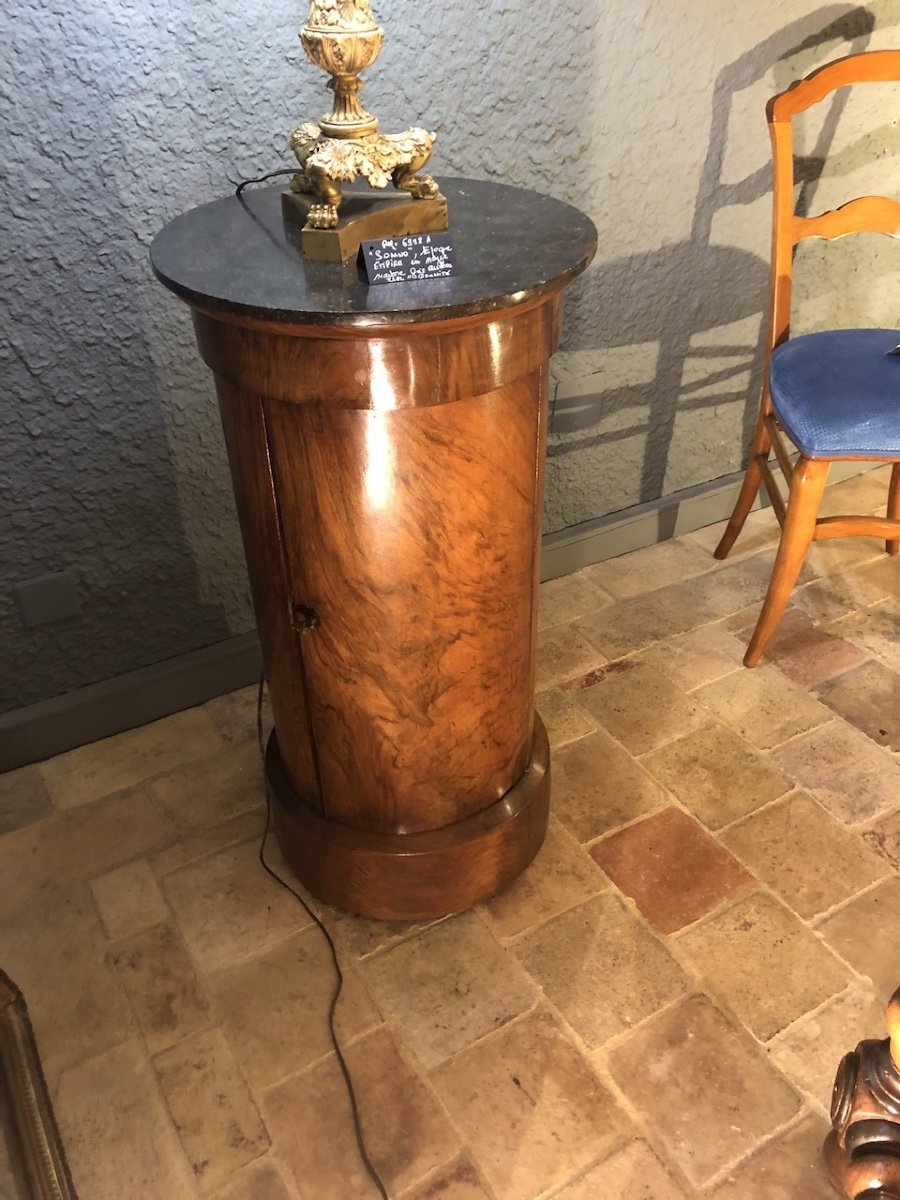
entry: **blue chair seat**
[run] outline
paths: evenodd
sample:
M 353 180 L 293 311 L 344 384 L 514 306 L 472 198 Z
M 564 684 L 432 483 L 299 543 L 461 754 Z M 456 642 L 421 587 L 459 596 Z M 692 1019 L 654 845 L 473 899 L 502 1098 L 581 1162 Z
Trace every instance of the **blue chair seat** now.
M 803 335 L 789 339 L 773 351 L 769 381 L 773 406 L 778 419 L 802 454 L 811 458 L 900 458 L 900 357 L 886 353 L 900 343 L 900 331 L 887 329 L 841 329 Z

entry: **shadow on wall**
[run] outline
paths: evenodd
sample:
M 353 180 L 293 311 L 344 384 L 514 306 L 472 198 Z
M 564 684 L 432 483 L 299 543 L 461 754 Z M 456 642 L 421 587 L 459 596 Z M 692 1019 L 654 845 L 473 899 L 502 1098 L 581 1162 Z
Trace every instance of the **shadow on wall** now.
M 141 187 L 127 154 L 128 134 L 110 96 L 121 94 L 125 81 L 116 78 L 125 56 L 107 51 L 86 27 L 79 31 L 35 8 L 11 25 L 5 51 L 10 112 L 6 186 L 0 209 L 5 249 L 3 268 L 10 334 L 3 377 L 8 409 L 0 461 L 5 516 L 0 533 L 0 557 L 9 583 L 72 568 L 80 579 L 81 618 L 23 630 L 8 585 L 0 590 L 0 710 L 14 708 L 221 640 L 231 634 L 218 607 L 202 603 L 193 558 L 179 510 L 177 484 L 156 371 L 144 327 L 138 292 L 147 272 L 145 247 L 136 239 L 126 206 L 142 202 L 121 192 L 127 179 Z
M 846 42 L 829 59 L 866 49 L 876 21 L 869 8 L 845 6 L 828 7 L 789 25 L 724 68 L 717 77 L 712 98 L 712 124 L 688 240 L 601 264 L 582 278 L 567 318 L 566 349 L 600 351 L 657 342 L 656 368 L 651 380 L 584 395 L 556 399 L 550 433 L 565 439 L 551 443 L 547 457 L 558 459 L 580 450 L 637 437 L 644 437 L 639 500 L 646 502 L 662 497 L 677 413 L 711 409 L 735 400 L 735 382 L 749 373 L 743 422 L 745 443 L 749 443 L 756 418 L 764 357 L 764 328 L 769 262 L 746 250 L 711 243 L 715 214 L 727 206 L 751 205 L 772 190 L 769 164 L 736 183 L 722 182 L 733 96 L 762 78 L 777 63 L 827 43 Z M 798 163 L 798 174 L 804 181 L 799 206 L 804 207 L 819 176 L 848 95 L 837 92 L 812 154 Z M 757 317 L 759 334 L 754 344 L 693 344 L 704 332 Z M 622 414 L 613 430 L 597 430 L 615 414 Z M 785 72 L 776 87 L 787 87 L 797 72 Z

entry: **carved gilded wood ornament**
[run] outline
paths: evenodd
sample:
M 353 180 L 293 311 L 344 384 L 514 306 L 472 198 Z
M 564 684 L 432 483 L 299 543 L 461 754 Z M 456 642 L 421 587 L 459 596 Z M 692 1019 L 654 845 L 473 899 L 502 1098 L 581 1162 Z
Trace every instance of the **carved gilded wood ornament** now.
M 831 1180 L 837 1190 L 849 1200 L 900 1200 L 900 992 L 899 988 L 890 999 L 887 1011 L 888 1039 L 863 1041 L 841 1061 L 835 1082 L 831 1107 L 832 1129 L 825 1142 L 824 1153 Z
M 338 224 L 342 195 L 341 184 L 362 177 L 374 188 L 386 188 L 388 184 L 416 199 L 439 198 L 439 186 L 430 175 L 420 174 L 429 159 L 436 135 L 416 126 L 396 135 L 380 133 L 377 118 L 364 109 L 359 100 L 360 73 L 376 61 L 384 41 L 384 30 L 376 24 L 368 0 L 311 0 L 307 22 L 299 34 L 307 58 L 332 76 L 328 85 L 334 93 L 333 108 L 317 123 L 303 123 L 291 133 L 290 144 L 302 168 L 291 184 L 295 193 L 312 193 L 318 201 L 310 207 L 307 222 L 311 229 L 334 229 Z

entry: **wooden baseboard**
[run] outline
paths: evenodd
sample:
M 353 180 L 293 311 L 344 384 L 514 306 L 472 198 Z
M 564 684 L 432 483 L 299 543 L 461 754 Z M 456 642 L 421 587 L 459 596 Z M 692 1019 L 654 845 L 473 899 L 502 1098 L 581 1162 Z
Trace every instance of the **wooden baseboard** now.
M 740 472 L 547 535 L 543 538 L 541 579 L 545 581 L 572 573 L 586 566 L 687 533 L 730 517 L 744 474 Z M 871 469 L 873 464 L 856 462 L 837 462 L 832 465 L 828 483 L 836 483 Z M 755 507 L 764 506 L 759 498 Z
M 261 658 L 256 632 L 251 632 L 182 656 L 7 713 L 0 715 L 0 773 L 49 757 L 72 748 L 161 718 L 259 680 Z

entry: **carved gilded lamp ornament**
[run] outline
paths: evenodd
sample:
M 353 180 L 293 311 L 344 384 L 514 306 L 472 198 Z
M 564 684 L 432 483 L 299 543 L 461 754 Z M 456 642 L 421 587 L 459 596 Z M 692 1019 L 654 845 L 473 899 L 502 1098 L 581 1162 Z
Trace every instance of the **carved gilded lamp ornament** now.
M 369 0 L 311 0 L 307 22 L 300 32 L 300 41 L 309 60 L 329 73 L 334 100 L 331 110 L 316 123 L 302 123 L 291 133 L 290 144 L 301 168 L 291 183 L 292 196 L 286 198 L 285 212 L 298 211 L 305 219 L 302 243 L 305 257 L 345 260 L 355 254 L 362 239 L 447 229 L 447 205 L 433 177 L 421 173 L 429 159 L 436 135 L 416 126 L 396 135 L 380 133 L 378 119 L 363 108 L 358 94 L 362 85 L 360 73 L 376 61 L 384 41 L 384 30 L 375 23 Z M 374 189 L 386 189 L 390 182 L 406 203 L 376 204 L 355 196 L 344 212 L 343 185 L 361 177 Z

